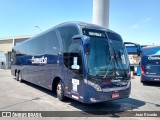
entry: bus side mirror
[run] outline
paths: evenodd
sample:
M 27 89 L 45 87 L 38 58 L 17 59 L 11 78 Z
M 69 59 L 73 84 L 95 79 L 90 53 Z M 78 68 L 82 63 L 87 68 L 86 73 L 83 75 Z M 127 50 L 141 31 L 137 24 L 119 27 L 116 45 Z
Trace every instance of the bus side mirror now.
M 137 55 L 140 56 L 140 52 L 138 48 L 137 51 Z
M 140 56 L 141 54 L 141 47 L 137 45 L 137 55 Z
M 90 40 L 86 40 L 83 44 L 84 52 L 87 56 L 88 55 L 90 54 Z
M 74 40 L 81 39 L 83 45 L 84 53 L 87 55 L 91 54 L 90 53 L 90 38 L 88 36 L 82 35 L 76 35 L 71 38 Z
M 121 48 L 119 51 L 120 56 L 124 54 L 123 50 Z

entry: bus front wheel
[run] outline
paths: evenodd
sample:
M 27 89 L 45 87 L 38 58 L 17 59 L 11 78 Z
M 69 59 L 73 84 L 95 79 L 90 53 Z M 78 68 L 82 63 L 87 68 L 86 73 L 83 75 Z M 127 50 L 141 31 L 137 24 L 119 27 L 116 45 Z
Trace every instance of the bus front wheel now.
M 57 89 L 56 90 L 57 96 L 60 101 L 64 101 L 65 98 L 64 94 L 64 90 L 61 82 L 60 81 L 57 85 Z

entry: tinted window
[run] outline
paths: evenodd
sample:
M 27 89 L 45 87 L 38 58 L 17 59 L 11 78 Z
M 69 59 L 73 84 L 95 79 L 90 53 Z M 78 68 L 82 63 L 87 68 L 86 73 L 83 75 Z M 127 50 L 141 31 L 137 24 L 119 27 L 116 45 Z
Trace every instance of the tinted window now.
M 19 55 L 26 55 L 24 54 L 29 55 L 41 54 L 45 52 L 44 45 L 45 40 L 45 36 L 40 36 L 36 38 L 35 38 L 21 44 L 16 47 L 16 53 Z
M 107 32 L 107 35 L 109 39 L 113 40 L 122 41 L 122 40 L 121 36 L 115 33 Z
M 55 31 L 51 31 L 41 36 L 39 36 L 28 41 L 23 43 L 15 48 L 17 49 L 16 51 L 18 55 L 22 55 L 26 54 L 29 55 L 44 54 L 52 54 L 56 55 L 59 51 L 60 47 L 58 39 Z
M 77 40 L 72 41 L 72 43 L 69 49 L 69 53 L 64 53 L 64 62 L 65 66 L 75 73 L 79 75 L 82 75 L 83 73 L 83 69 L 82 60 L 81 47 L 80 49 L 81 45 L 81 39 L 77 39 Z M 80 66 L 79 67 L 79 69 L 73 69 L 72 66 L 75 65 L 75 58 L 76 60 L 76 65 Z
M 30 54 L 34 54 L 32 55 L 37 54 L 44 54 L 45 52 L 45 47 L 44 49 L 45 41 L 45 36 L 39 36 L 41 37 L 37 37 L 37 38 L 32 40 L 32 43 L 30 40 L 30 42 L 27 47 L 28 47 L 28 49 L 27 53 Z
M 68 53 L 69 51 L 70 46 L 72 43 L 72 38 L 74 35 L 78 35 L 78 30 L 74 27 L 63 27 L 59 28 L 59 29 L 63 44 L 63 51 L 64 53 Z
M 135 46 L 126 46 L 127 52 L 130 53 L 137 53 L 137 47 Z
M 60 47 L 58 38 L 55 31 L 52 31 L 46 34 L 45 45 L 45 53 L 48 54 L 52 54 L 57 55 L 60 50 Z
M 110 56 L 109 46 L 107 37 L 105 31 L 89 29 L 83 29 L 83 34 L 89 36 L 90 38 L 90 54 L 88 56 L 88 71 L 90 75 L 95 76 L 99 76 L 103 75 L 103 76 L 108 73 L 108 74 L 112 75 L 113 63 Z
M 147 56 L 148 55 L 160 55 L 160 47 L 152 47 L 148 48 L 144 48 L 143 51 L 143 55 Z
M 113 49 L 112 50 L 114 54 L 116 59 L 115 58 L 116 62 L 116 68 L 119 69 L 128 69 L 129 67 L 129 61 L 127 52 L 122 40 L 121 36 L 117 34 L 108 32 L 107 33 L 110 43 L 110 45 L 111 45 Z

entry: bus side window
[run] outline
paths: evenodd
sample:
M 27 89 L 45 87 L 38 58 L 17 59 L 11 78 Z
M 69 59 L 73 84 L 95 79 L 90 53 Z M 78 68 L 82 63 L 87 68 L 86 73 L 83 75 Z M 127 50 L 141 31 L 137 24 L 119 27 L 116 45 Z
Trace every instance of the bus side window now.
M 45 53 L 49 54 L 56 55 L 60 52 L 60 46 L 58 38 L 55 31 L 50 31 L 52 32 L 47 33 L 45 39 L 45 47 L 46 45 L 45 49 Z
M 77 28 L 70 26 L 72 27 L 65 27 L 59 28 L 59 31 L 62 39 L 63 45 L 63 51 L 64 53 L 68 53 L 69 52 L 69 48 L 72 43 L 72 37 L 75 35 L 79 34 Z
M 62 40 L 63 45 L 63 49 L 64 63 L 66 67 L 72 71 L 77 74 L 82 74 L 82 58 L 80 48 L 80 42 L 78 42 L 82 40 L 79 40 L 73 41 L 72 38 L 74 35 L 78 35 L 79 33 L 77 28 L 73 26 L 69 26 L 71 27 L 63 27 L 59 28 L 60 35 Z M 74 65 L 74 60 L 77 60 L 77 62 L 75 62 L 79 67 L 79 69 L 77 68 L 78 69 L 73 69 L 72 65 L 73 66 Z
M 81 40 L 79 39 L 80 40 L 76 40 L 72 41 L 72 43 L 69 48 L 69 53 L 65 53 L 64 56 L 65 59 L 64 60 L 65 66 L 74 72 L 74 73 L 79 74 L 83 74 L 83 71 L 82 58 L 80 46 L 81 46 L 80 43 L 81 45 Z

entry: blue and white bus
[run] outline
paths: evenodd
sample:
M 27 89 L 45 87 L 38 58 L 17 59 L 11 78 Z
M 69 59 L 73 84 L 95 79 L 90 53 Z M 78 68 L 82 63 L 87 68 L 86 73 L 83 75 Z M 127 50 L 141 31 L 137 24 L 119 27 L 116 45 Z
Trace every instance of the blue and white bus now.
M 159 81 L 160 83 L 160 46 L 149 46 L 147 47 L 143 47 L 141 59 L 141 81 L 142 83 L 152 81 Z
M 12 75 L 16 76 L 16 79 L 20 81 L 27 81 L 50 90 L 56 91 L 58 99 L 62 101 L 67 97 L 72 98 L 81 102 L 86 103 L 92 103 L 101 102 L 129 97 L 130 92 L 131 88 L 130 77 L 130 70 L 128 56 L 127 52 L 122 39 L 120 35 L 108 29 L 96 25 L 78 22 L 67 22 L 54 27 L 49 30 L 19 44 L 13 48 L 14 60 L 13 58 L 11 70 Z

